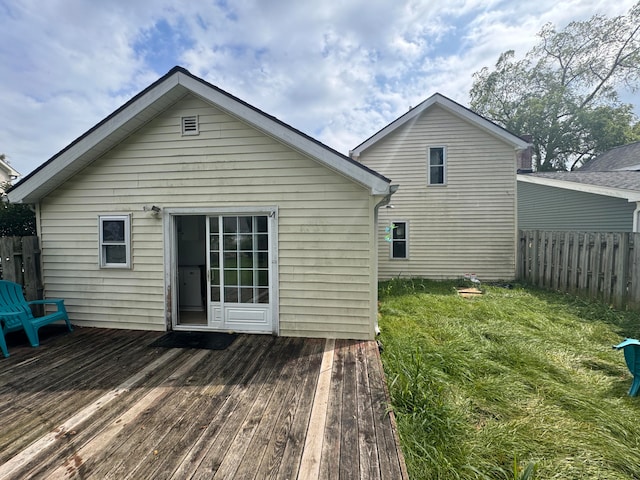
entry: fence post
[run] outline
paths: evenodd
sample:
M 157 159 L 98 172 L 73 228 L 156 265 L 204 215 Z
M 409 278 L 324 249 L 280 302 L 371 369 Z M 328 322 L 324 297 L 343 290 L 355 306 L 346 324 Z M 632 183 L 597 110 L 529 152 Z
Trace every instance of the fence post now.
M 524 255 L 523 272 L 523 277 L 521 277 L 527 281 L 530 281 L 532 274 L 532 265 L 531 261 L 532 255 L 532 235 L 531 231 L 523 231 L 524 237 Z
M 523 231 L 517 229 L 516 260 L 516 279 L 520 279 L 523 275 L 525 254 L 526 250 L 523 244 Z
M 38 237 L 34 236 L 22 238 L 23 265 L 24 273 L 24 287 L 27 300 L 34 300 L 42 298 L 42 284 L 40 276 L 40 253 Z

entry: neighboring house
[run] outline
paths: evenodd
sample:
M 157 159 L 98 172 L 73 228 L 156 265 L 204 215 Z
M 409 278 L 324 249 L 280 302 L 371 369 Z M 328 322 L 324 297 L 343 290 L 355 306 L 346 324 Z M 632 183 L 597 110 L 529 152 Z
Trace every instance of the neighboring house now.
M 391 241 L 379 241 L 379 273 L 381 278 L 416 276 L 435 279 L 458 278 L 467 273 L 474 273 L 482 280 L 514 279 L 515 275 L 516 247 L 516 180 L 517 156 L 529 148 L 528 142 L 440 94 L 435 94 L 384 128 L 354 149 L 350 154 L 353 158 L 393 179 L 400 187 L 393 197 L 393 208 L 380 209 L 379 235 Z
M 72 321 L 78 325 L 153 330 L 179 329 L 248 332 L 293 336 L 373 339 L 377 312 L 376 240 L 375 217 L 380 204 L 388 202 L 391 191 L 388 179 L 180 68 L 175 68 L 38 168 L 9 191 L 10 201 L 35 204 L 42 254 L 42 275 L 47 296 L 64 298 Z
M 578 170 L 570 172 L 546 172 L 518 175 L 518 224 L 520 229 L 529 230 L 620 232 L 640 232 L 640 141 L 607 151 Z
M 9 183 L 11 183 L 20 177 L 19 172 L 14 169 L 6 160 L 0 158 L 0 193 L 4 193 L 5 189 L 4 187 Z

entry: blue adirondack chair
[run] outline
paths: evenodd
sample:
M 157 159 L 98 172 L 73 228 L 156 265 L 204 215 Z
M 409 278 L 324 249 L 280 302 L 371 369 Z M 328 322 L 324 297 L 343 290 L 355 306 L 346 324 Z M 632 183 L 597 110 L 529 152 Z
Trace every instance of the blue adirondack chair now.
M 33 348 L 39 346 L 38 329 L 43 326 L 61 320 L 65 321 L 69 331 L 73 330 L 62 299 L 54 299 L 27 301 L 24 297 L 21 285 L 10 281 L 0 280 L 0 348 L 5 357 L 9 356 L 4 334 L 15 331 L 24 330 Z M 38 304 L 53 304 L 57 305 L 57 311 L 35 318 L 29 305 Z
M 628 394 L 633 397 L 637 396 L 640 389 L 640 342 L 639 340 L 627 338 L 621 343 L 613 347 L 613 348 L 618 350 L 623 349 L 625 360 L 630 371 L 634 378 Z

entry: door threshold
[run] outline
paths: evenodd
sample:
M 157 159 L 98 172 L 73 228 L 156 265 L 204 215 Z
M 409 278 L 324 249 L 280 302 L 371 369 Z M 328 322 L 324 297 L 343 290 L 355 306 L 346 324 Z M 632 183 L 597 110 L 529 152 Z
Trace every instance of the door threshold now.
M 173 326 L 173 331 L 197 331 L 206 332 L 227 333 L 238 333 L 231 330 L 226 329 L 218 329 L 210 327 L 206 325 L 188 324 L 186 325 L 177 325 Z

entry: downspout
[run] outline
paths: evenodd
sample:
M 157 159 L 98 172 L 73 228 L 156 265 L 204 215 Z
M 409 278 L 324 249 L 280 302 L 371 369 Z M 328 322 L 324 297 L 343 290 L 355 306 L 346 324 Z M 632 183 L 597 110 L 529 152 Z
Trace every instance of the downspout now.
M 378 224 L 379 208 L 389 205 L 392 195 L 398 190 L 399 186 L 397 185 L 390 185 L 389 190 L 389 194 L 385 196 L 382 200 L 375 205 L 374 210 L 374 253 L 375 257 L 374 270 L 375 285 L 374 304 L 374 330 L 376 335 L 380 335 L 380 330 L 378 322 L 378 314 L 377 310 L 378 298 L 378 290 L 377 286 L 378 282 L 378 235 L 377 228 Z
M 635 233 L 640 233 L 640 201 L 636 201 L 636 209 L 634 210 L 633 217 L 633 227 L 632 231 Z

